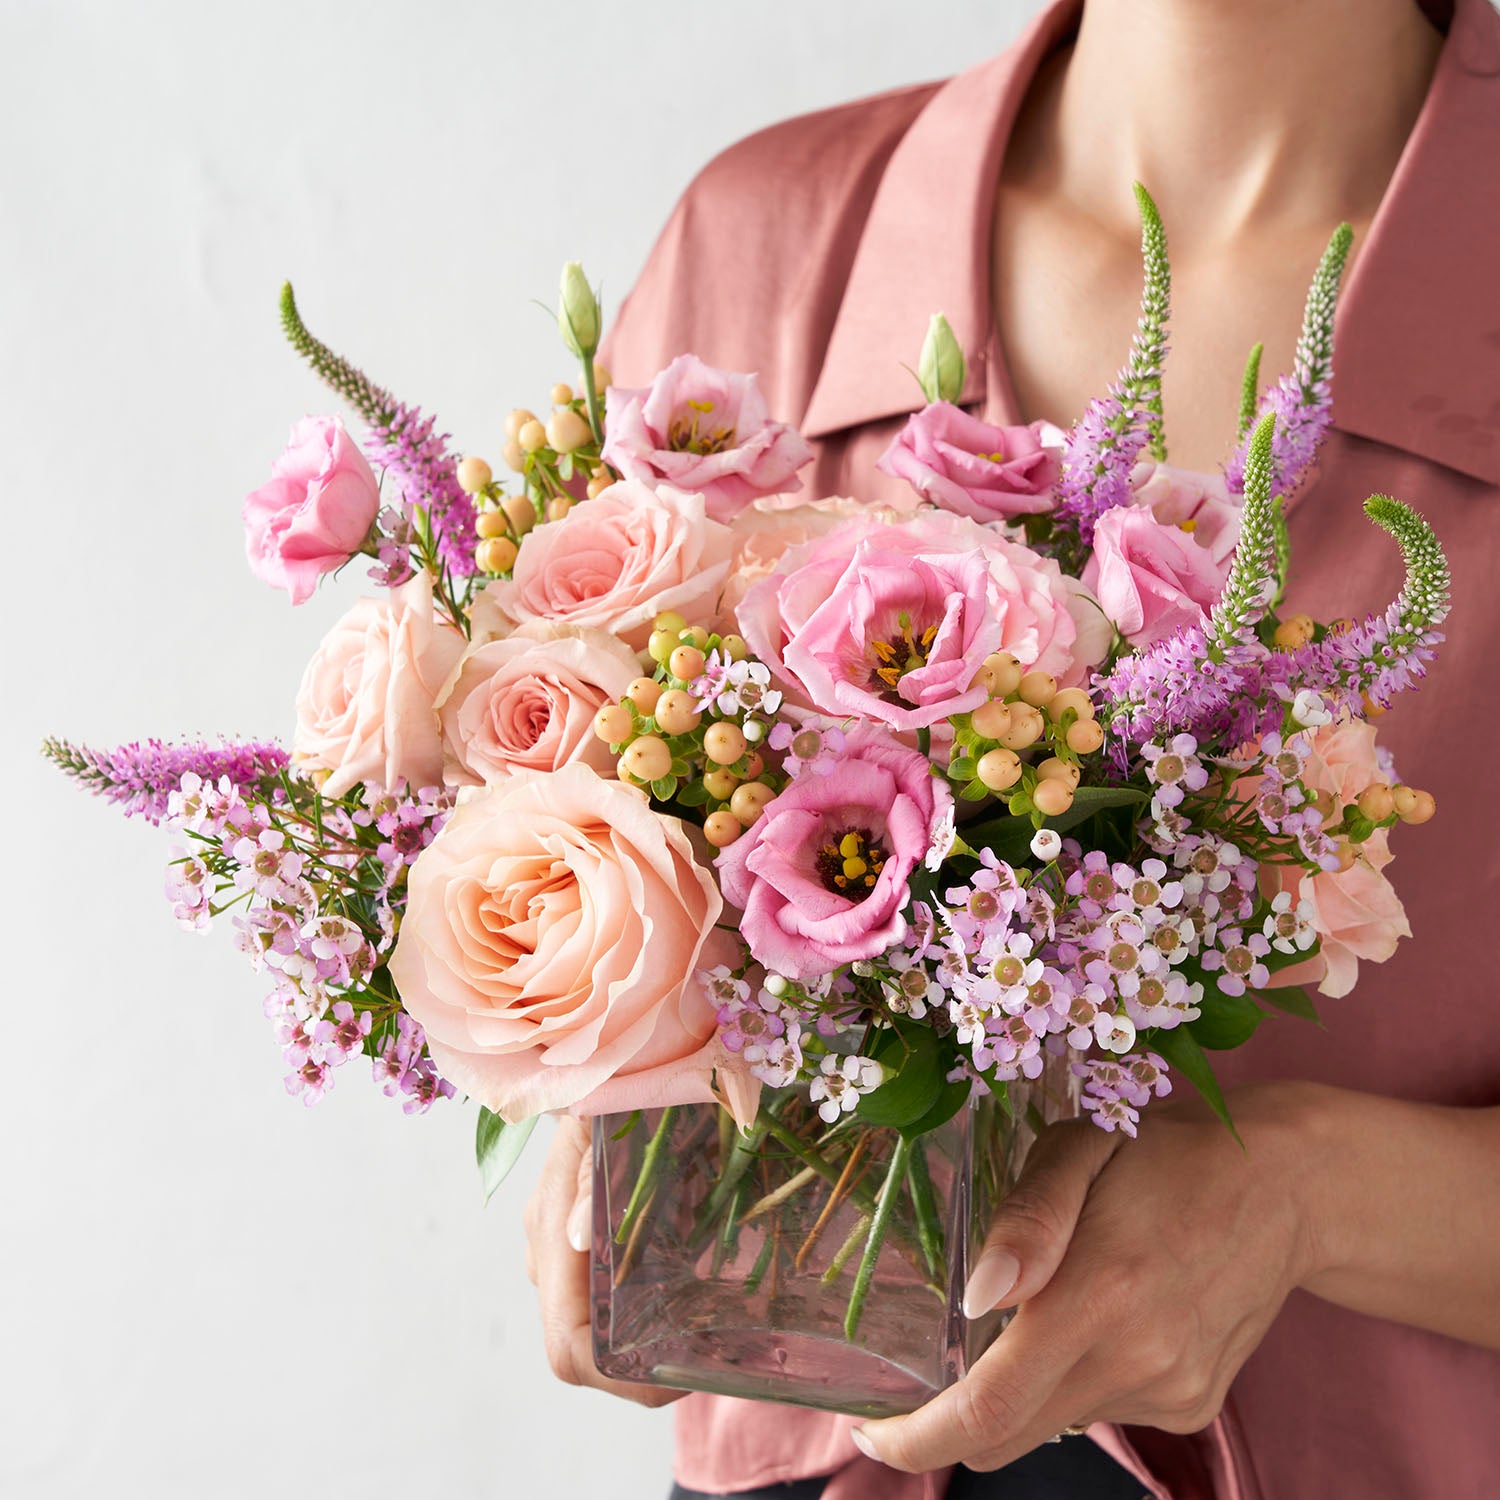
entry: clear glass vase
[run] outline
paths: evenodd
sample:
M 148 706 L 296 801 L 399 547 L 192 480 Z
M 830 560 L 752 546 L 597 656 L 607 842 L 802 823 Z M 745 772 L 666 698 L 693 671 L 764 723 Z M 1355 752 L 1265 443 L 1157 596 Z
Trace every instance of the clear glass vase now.
M 1077 1113 L 1077 1092 L 1065 1066 L 1053 1061 L 1039 1079 L 967 1105 L 945 1125 L 912 1140 L 849 1116 L 830 1128 L 800 1090 L 766 1092 L 755 1131 L 742 1137 L 724 1110 L 695 1106 L 597 1118 L 593 1128 L 593 1334 L 597 1367 L 607 1376 L 876 1417 L 912 1410 L 962 1375 L 1004 1325 L 1004 1311 L 971 1322 L 962 1315 L 962 1292 L 995 1208 L 1014 1184 L 1040 1123 Z

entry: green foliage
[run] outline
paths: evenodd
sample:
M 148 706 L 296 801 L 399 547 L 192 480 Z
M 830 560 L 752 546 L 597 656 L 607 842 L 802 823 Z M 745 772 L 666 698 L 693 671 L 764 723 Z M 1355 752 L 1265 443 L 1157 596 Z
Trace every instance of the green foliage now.
M 859 1100 L 857 1114 L 872 1125 L 909 1129 L 935 1109 L 947 1079 L 942 1043 L 930 1026 L 898 1018 L 890 1028 L 879 1033 L 874 1045 L 867 1054 L 887 1068 L 888 1080 Z
M 1143 1034 L 1142 1043 L 1162 1056 L 1173 1069 L 1192 1084 L 1238 1141 L 1243 1144 L 1235 1127 L 1222 1092 L 1208 1059 L 1200 1044 L 1185 1026 L 1167 1030 L 1152 1030 Z
M 1007 816 L 964 827 L 965 841 L 974 849 L 989 848 L 999 859 L 1012 864 L 1025 860 L 1036 828 L 1029 817 Z M 1131 786 L 1080 787 L 1075 791 L 1073 804 L 1064 814 L 1044 819 L 1043 826 L 1062 833 L 1109 809 L 1141 805 L 1148 800 L 1146 792 Z
M 1264 1004 L 1321 1026 L 1320 1015 L 1308 991 L 1303 986 L 1281 986 L 1260 991 L 1258 999 Z
M 480 1171 L 484 1201 L 487 1202 L 517 1162 L 540 1117 L 536 1116 L 513 1124 L 505 1121 L 498 1115 L 480 1105 L 476 1134 L 476 1158 Z
M 1210 982 L 1205 984 L 1200 1016 L 1187 1025 L 1194 1039 L 1203 1048 L 1210 1050 L 1230 1050 L 1247 1042 L 1264 1018 L 1264 1011 L 1247 995 L 1234 996 L 1225 994 Z

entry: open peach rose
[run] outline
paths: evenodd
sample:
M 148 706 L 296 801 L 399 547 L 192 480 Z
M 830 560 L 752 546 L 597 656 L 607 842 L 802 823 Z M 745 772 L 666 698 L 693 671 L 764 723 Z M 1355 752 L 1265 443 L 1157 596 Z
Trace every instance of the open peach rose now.
M 643 794 L 576 763 L 550 774 L 520 773 L 466 797 L 410 869 L 408 905 L 389 965 L 407 1009 L 424 1026 L 434 1059 L 444 1078 L 509 1121 L 560 1108 L 586 1113 L 714 1099 L 715 1083 L 742 1120 L 752 1117 L 757 1090 L 718 1039 L 714 1006 L 694 977 L 701 964 L 718 961 L 708 944 L 723 903 L 710 872 L 699 862 L 680 822 L 653 812 Z
M 470 647 L 438 705 L 449 782 L 476 785 L 518 770 L 550 771 L 574 761 L 582 761 L 604 774 L 612 774 L 615 759 L 593 732 L 593 717 L 605 703 L 619 701 L 641 670 L 637 656 L 621 642 L 604 632 L 535 621 L 504 638 Z
M 1392 858 L 1386 829 L 1379 829 L 1358 847 L 1358 857 L 1348 870 L 1310 873 L 1296 866 L 1266 864 L 1261 867 L 1262 890 L 1269 898 L 1286 889 L 1296 901 L 1309 901 L 1311 922 L 1321 941 L 1317 955 L 1273 974 L 1273 985 L 1316 983 L 1320 992 L 1333 998 L 1347 994 L 1355 986 L 1359 961 L 1384 962 L 1393 955 L 1400 939 L 1412 935 L 1404 909 L 1384 870 Z M 1308 736 L 1312 749 L 1302 779 L 1312 791 L 1331 791 L 1341 809 L 1373 782 L 1383 779 L 1375 757 L 1376 730 L 1368 721 L 1342 718 Z
M 464 650 L 463 635 L 436 615 L 430 577 L 424 572 L 399 589 L 379 597 L 361 599 L 331 628 L 306 668 L 297 697 L 293 758 L 303 768 L 330 772 L 322 790 L 335 798 L 366 780 L 390 788 L 403 781 L 414 788 L 442 783 L 443 760 L 434 701 Z

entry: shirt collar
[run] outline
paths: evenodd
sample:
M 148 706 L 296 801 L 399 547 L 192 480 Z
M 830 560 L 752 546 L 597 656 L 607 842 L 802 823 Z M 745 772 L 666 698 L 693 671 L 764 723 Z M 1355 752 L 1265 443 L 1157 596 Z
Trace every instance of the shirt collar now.
M 1500 200 L 1492 166 L 1500 157 L 1500 20 L 1489 0 L 1459 0 L 1422 110 L 1354 265 L 1340 306 L 1335 339 L 1334 425 L 1351 434 L 1399 448 L 1500 486 L 1500 281 L 1494 274 L 1495 247 L 1500 244 Z M 924 106 L 889 159 L 870 209 L 801 431 L 813 438 L 919 409 L 923 398 L 909 370 L 931 313 L 943 311 L 963 345 L 969 368 L 962 403 L 979 404 L 987 395 L 993 317 L 990 286 L 993 205 L 1003 154 L 1017 110 L 1041 63 L 1075 29 L 1081 0 L 1059 0 L 1038 17 L 1013 47 L 944 83 Z

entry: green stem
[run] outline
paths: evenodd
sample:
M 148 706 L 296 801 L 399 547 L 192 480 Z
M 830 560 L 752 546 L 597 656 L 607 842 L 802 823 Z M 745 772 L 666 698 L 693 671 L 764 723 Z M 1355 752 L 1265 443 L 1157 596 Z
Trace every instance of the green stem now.
M 823 1286 L 832 1286 L 837 1280 L 859 1243 L 865 1236 L 871 1224 L 871 1215 L 865 1214 L 858 1219 L 846 1240 L 835 1255 L 829 1266 L 820 1279 Z
M 770 1265 L 777 1241 L 777 1237 L 773 1228 L 768 1226 L 765 1233 L 763 1245 L 755 1263 L 744 1284 L 744 1291 L 747 1296 L 752 1295 L 757 1291 Z
M 873 1277 L 874 1271 L 906 1172 L 911 1150 L 907 1137 L 898 1135 L 870 1225 L 845 1317 L 844 1328 L 846 1339 L 852 1343 L 855 1338 Z
M 924 1148 L 919 1145 L 912 1152 L 907 1177 L 907 1184 L 915 1216 L 919 1243 L 931 1277 L 940 1282 L 946 1280 L 946 1271 L 942 1229 L 939 1223 L 935 1192 Z
M 645 1152 L 640 1173 L 637 1179 L 615 1239 L 616 1244 L 625 1244 L 649 1200 L 667 1152 L 667 1143 L 678 1112 L 678 1106 L 669 1106 L 663 1110 L 660 1121 Z
M 596 443 L 603 445 L 603 425 L 596 385 L 595 363 L 593 356 L 586 356 L 582 362 L 582 371 L 586 411 Z

